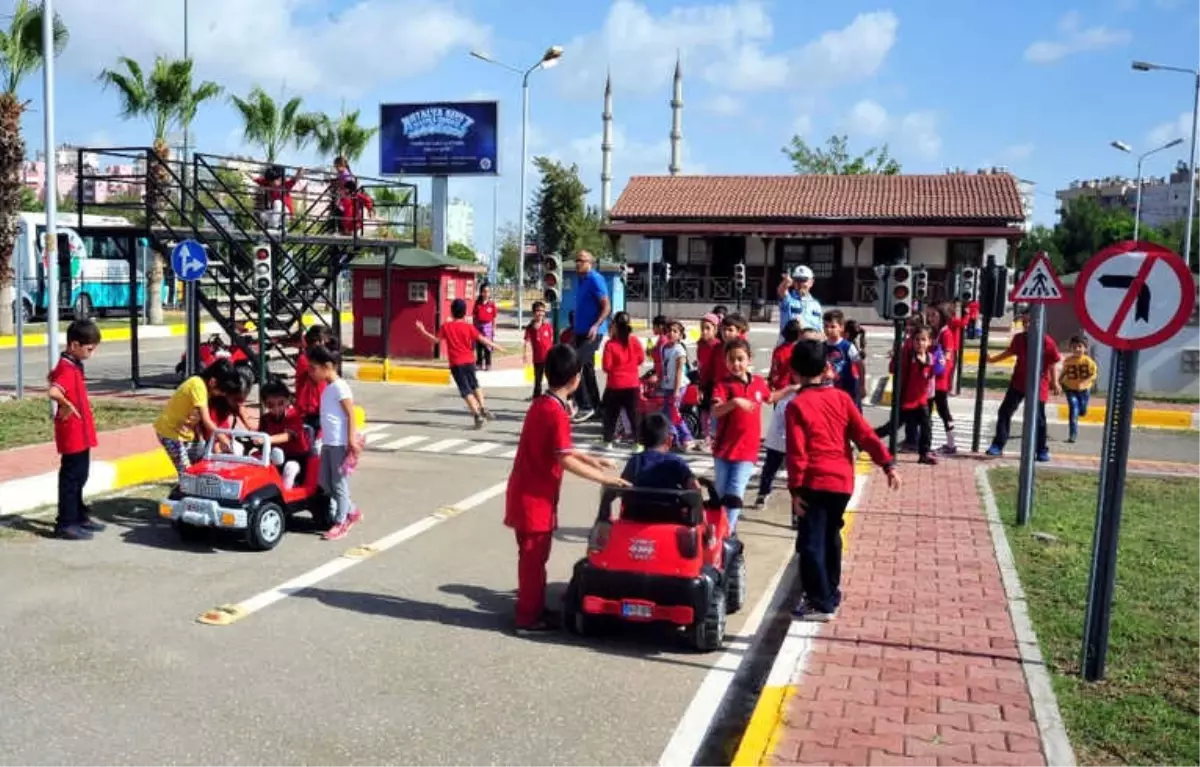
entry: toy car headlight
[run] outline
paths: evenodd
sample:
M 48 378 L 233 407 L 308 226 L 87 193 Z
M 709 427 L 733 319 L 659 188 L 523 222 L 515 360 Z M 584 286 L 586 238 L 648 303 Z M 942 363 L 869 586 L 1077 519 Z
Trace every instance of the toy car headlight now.
M 221 480 L 220 497 L 226 500 L 236 500 L 240 499 L 243 485 L 242 481 L 238 480 Z
M 185 474 L 180 479 L 179 483 L 181 492 L 191 495 L 197 495 L 197 477 L 194 475 Z

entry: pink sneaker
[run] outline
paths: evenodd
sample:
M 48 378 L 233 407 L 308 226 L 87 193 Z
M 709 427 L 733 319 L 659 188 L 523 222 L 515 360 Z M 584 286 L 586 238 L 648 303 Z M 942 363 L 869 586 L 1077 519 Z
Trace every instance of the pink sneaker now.
M 356 524 L 364 517 L 359 507 L 355 507 L 348 515 L 345 525 L 347 529 Z
M 327 541 L 332 541 L 340 539 L 346 536 L 349 529 L 348 520 L 345 522 L 334 524 L 328 531 L 323 534 L 323 539 Z

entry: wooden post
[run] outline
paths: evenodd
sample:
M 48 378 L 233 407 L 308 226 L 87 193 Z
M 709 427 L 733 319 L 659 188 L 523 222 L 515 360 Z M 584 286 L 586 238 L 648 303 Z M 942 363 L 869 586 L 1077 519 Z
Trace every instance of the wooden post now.
M 860 247 L 864 239 L 862 236 L 854 236 L 850 238 L 851 242 L 854 247 L 854 257 L 852 297 L 851 304 L 858 304 L 860 300 L 859 291 L 859 257 Z

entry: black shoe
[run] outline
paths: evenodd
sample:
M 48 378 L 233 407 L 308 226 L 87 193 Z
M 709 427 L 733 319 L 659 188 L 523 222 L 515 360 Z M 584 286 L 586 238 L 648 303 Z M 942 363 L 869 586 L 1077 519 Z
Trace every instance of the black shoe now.
M 103 523 L 96 521 L 89 517 L 85 517 L 83 521 L 77 526 L 92 533 L 96 533 L 103 532 L 107 526 Z
M 72 525 L 64 528 L 56 528 L 54 534 L 55 537 L 66 540 L 91 540 L 93 537 L 93 533 L 79 525 Z
M 557 627 L 543 618 L 530 625 L 524 626 L 517 626 L 515 631 L 518 636 L 529 636 L 549 633 L 557 630 Z

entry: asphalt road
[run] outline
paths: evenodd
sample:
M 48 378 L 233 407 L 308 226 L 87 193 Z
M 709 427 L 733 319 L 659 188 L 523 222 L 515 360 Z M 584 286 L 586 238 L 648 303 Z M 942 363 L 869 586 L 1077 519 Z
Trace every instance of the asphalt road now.
M 502 526 L 503 488 L 525 405 L 523 392 L 495 392 L 491 401 L 500 418 L 482 432 L 465 431 L 468 419 L 451 391 L 354 384 L 375 430 L 351 486 L 366 518 L 345 540 L 330 544 L 301 529 L 289 534 L 274 552 L 252 553 L 223 538 L 186 546 L 154 515 L 153 488 L 93 505 L 110 528 L 88 544 L 40 538 L 44 520 L 18 521 L 0 532 L 0 626 L 0 686 L 9 704 L 0 720 L 0 761 L 7 763 L 348 763 L 599 764 L 656 763 L 719 653 L 695 654 L 672 636 L 646 630 L 587 641 L 557 634 L 535 639 L 516 638 L 510 631 L 516 563 L 512 533 Z M 790 553 L 792 535 L 781 503 L 743 517 L 751 584 L 748 607 L 730 621 L 731 638 Z M 583 555 L 598 496 L 596 487 L 570 477 L 565 484 L 550 570 L 552 597 L 562 591 L 574 561 Z M 326 564 L 347 551 L 407 528 L 396 546 L 293 591 L 273 592 L 278 600 L 226 627 L 200 625 L 195 618 L 214 606 L 242 602 Z M 421 530 L 438 509 L 482 498 L 487 500 Z

